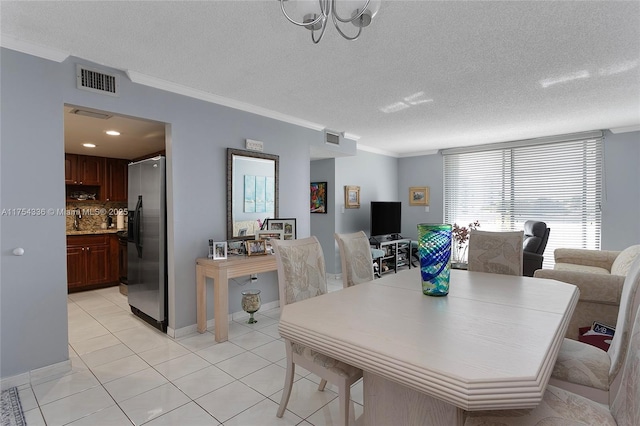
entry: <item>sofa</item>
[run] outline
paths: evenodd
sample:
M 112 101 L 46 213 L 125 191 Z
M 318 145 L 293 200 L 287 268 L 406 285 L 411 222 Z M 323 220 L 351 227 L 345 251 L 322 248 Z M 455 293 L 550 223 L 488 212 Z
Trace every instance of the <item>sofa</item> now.
M 640 245 L 633 245 L 621 251 L 575 249 L 561 248 L 554 251 L 555 266 L 553 270 L 547 269 L 540 269 L 534 272 L 534 277 L 552 279 L 576 285 L 580 291 L 580 297 L 566 333 L 566 337 L 577 340 L 579 336 L 579 327 L 589 327 L 596 321 L 615 327 L 618 313 L 623 284 L 628 271 L 635 258 L 640 255 Z

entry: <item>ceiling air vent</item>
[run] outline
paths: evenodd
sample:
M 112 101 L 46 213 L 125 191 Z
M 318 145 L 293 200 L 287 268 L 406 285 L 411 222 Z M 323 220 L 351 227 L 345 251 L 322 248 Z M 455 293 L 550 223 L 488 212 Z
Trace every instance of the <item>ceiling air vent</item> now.
M 336 132 L 329 131 L 325 131 L 325 142 L 331 144 L 336 145 L 340 145 L 340 134 Z
M 106 94 L 112 96 L 118 96 L 118 76 L 104 73 L 93 69 L 87 68 L 77 64 L 76 70 L 77 84 L 77 88 L 98 93 Z

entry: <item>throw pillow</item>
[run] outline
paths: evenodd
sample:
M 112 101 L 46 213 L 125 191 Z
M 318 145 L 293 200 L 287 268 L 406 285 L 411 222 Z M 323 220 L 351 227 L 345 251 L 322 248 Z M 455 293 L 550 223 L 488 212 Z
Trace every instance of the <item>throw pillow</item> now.
M 617 275 L 626 276 L 632 264 L 635 260 L 640 254 L 640 245 L 634 245 L 627 248 L 620 253 L 616 258 L 612 265 L 611 270 L 611 275 Z

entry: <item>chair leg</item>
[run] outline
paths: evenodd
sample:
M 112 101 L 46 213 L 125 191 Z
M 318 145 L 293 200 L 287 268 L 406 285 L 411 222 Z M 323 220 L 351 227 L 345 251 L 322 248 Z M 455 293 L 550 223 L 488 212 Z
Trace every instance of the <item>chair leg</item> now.
M 287 369 L 285 379 L 283 392 L 277 414 L 278 419 L 284 416 L 283 415 L 289 400 L 292 388 L 295 370 L 295 365 L 292 360 L 291 354 L 288 354 L 287 361 Z
M 340 417 L 340 424 L 344 426 L 349 426 L 350 400 L 350 386 L 345 382 L 343 382 L 337 386 L 339 386 L 339 403 L 340 409 L 339 413 Z
M 327 383 L 327 381 L 323 379 L 321 379 L 321 381 L 318 387 L 319 392 L 320 391 L 324 391 L 325 387 Z

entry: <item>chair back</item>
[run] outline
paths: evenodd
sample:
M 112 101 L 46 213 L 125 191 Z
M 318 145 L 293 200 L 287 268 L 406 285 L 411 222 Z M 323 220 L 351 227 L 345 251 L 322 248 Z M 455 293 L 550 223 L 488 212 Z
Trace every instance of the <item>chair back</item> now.
M 523 271 L 523 231 L 499 232 L 492 232 L 475 230 L 471 230 L 469 235 L 468 258 L 468 270 L 482 272 L 521 276 Z
M 343 279 L 343 287 L 346 288 L 364 282 L 374 280 L 373 258 L 372 260 L 370 243 L 366 235 L 362 230 L 356 233 L 344 234 L 333 233 L 338 244 L 340 253 Z
M 293 240 L 272 240 L 272 244 L 276 258 L 278 275 L 280 307 L 282 306 L 326 293 L 327 289 L 325 263 L 321 245 L 314 235 L 308 238 Z
M 626 277 L 623 285 L 615 332 L 610 346 L 607 352 L 610 358 L 611 362 L 609 374 L 610 390 L 615 396 L 617 385 L 622 379 L 619 373 L 624 363 L 630 341 L 631 331 L 635 317 L 636 311 L 640 305 L 640 256 L 633 263 Z
M 523 251 L 543 255 L 547 244 L 550 232 L 550 228 L 547 227 L 545 222 L 528 220 L 524 224 L 524 228 Z
M 621 382 L 616 395 L 611 404 L 611 412 L 618 425 L 640 425 L 640 308 L 634 311 L 632 316 L 633 320 L 633 328 L 630 334 L 629 345 L 626 349 L 626 355 L 624 363 L 624 368 L 621 375 Z

